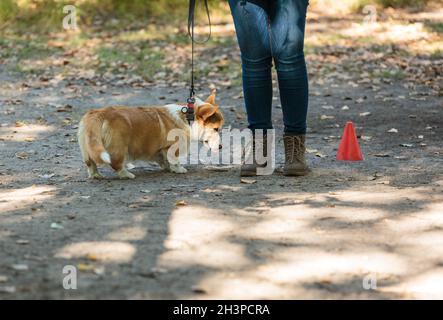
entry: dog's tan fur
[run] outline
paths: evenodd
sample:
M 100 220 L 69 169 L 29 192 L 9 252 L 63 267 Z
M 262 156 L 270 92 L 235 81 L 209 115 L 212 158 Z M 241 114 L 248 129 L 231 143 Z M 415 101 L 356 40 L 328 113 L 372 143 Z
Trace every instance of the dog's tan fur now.
M 110 107 L 89 111 L 83 117 L 79 125 L 78 138 L 83 160 L 88 168 L 90 178 L 101 178 L 97 170 L 98 165 L 108 164 L 119 174 L 120 178 L 134 178 L 135 176 L 127 170 L 126 166 L 129 162 L 139 160 L 158 162 L 162 167 L 178 173 L 183 173 L 187 170 L 180 165 L 169 163 L 167 156 L 168 149 L 176 142 L 167 140 L 169 130 L 182 129 L 186 134 L 186 142 L 190 142 L 190 127 L 178 104 L 161 107 Z M 194 125 L 197 125 L 200 130 L 206 130 L 213 137 L 218 136 L 218 131 L 223 124 L 223 116 L 215 100 L 215 91 L 207 100 L 196 105 Z M 172 107 L 177 106 L 177 111 Z

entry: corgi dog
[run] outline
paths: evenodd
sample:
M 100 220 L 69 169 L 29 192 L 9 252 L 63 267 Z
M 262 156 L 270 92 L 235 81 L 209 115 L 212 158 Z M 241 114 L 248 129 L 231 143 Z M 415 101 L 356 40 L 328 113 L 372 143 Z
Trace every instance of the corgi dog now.
M 160 107 L 108 107 L 87 112 L 80 121 L 78 132 L 78 140 L 83 160 L 87 167 L 89 178 L 98 179 L 102 178 L 97 169 L 101 165 L 109 165 L 115 170 L 121 179 L 134 179 L 135 175 L 128 170 L 132 167 L 131 161 L 155 161 L 163 168 L 175 173 L 186 173 L 187 171 L 179 162 L 180 153 L 188 152 L 190 140 L 199 140 L 212 150 L 221 148 L 219 131 L 224 123 L 224 118 L 216 102 L 216 94 L 215 89 L 205 102 L 197 98 L 194 110 L 194 120 L 190 126 L 182 110 L 185 105 L 171 104 Z M 168 151 L 177 141 L 168 137 L 169 131 L 177 129 L 184 133 L 184 146 L 172 153 Z

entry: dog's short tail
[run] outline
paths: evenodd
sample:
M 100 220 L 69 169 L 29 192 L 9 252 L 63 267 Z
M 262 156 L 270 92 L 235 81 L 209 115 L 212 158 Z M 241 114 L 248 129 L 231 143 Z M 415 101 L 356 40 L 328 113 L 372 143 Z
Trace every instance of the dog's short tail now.
M 96 163 L 105 162 L 103 163 L 111 164 L 111 156 L 106 150 L 103 144 L 103 139 L 102 135 L 103 129 L 103 121 L 95 117 L 86 115 L 82 120 L 79 127 L 79 131 L 78 136 L 81 149 L 86 149 L 81 151 L 83 152 L 85 158 L 85 154 Z
M 104 151 L 100 153 L 100 157 L 105 163 L 110 164 L 111 164 L 111 158 L 108 152 L 106 151 Z

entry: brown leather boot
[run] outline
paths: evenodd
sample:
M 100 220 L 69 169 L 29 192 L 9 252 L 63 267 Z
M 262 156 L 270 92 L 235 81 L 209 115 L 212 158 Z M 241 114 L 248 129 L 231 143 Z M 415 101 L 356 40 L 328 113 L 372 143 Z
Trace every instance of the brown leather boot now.
M 262 148 L 262 155 L 267 158 L 267 136 L 265 135 L 260 139 L 255 137 L 255 134 L 252 139 L 252 146 L 247 146 L 247 150 L 249 147 L 249 150 L 245 151 L 244 161 L 241 166 L 240 171 L 240 176 L 257 176 L 257 167 L 266 167 L 266 163 L 261 165 L 257 164 L 256 159 L 256 150 L 260 150 L 257 148 Z
M 292 134 L 284 134 L 285 160 L 285 164 L 283 170 L 283 174 L 286 176 L 301 176 L 306 175 L 309 171 L 308 167 L 305 160 L 305 150 L 306 152 L 305 143 L 305 135 L 303 134 L 298 135 Z

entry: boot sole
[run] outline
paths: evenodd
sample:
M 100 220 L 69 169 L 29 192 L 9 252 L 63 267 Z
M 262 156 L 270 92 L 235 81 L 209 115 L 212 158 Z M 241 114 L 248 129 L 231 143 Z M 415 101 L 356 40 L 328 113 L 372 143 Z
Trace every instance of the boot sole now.
M 283 175 L 286 176 L 303 176 L 308 175 L 309 171 L 310 170 L 296 170 L 292 171 L 293 170 L 289 171 L 283 171 Z
M 256 171 L 241 171 L 240 174 L 241 177 L 246 177 L 257 176 L 257 175 Z

